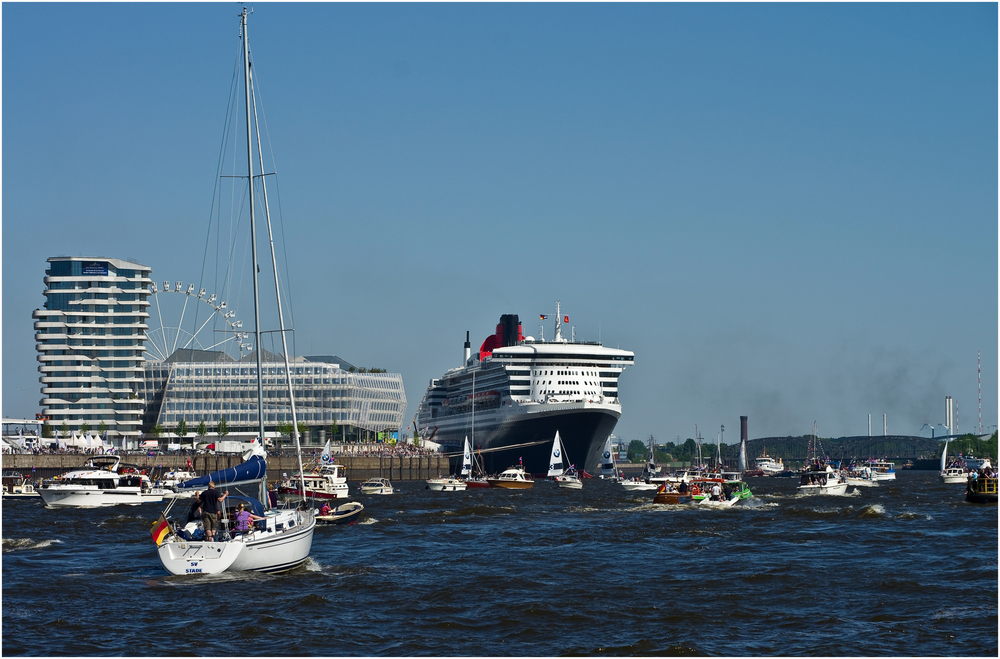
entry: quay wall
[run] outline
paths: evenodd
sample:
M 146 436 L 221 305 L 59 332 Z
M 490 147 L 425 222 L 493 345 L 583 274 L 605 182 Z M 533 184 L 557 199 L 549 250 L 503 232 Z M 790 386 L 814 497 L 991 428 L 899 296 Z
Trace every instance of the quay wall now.
M 439 455 L 405 456 L 347 456 L 335 457 L 336 463 L 344 466 L 348 481 L 361 481 L 380 476 L 395 481 L 423 480 L 449 474 L 449 461 L 447 457 Z M 161 473 L 176 468 L 185 468 L 189 459 L 194 470 L 199 476 L 242 463 L 242 456 L 235 454 L 163 455 L 129 454 L 121 456 L 123 462 L 138 465 L 154 478 Z M 34 480 L 50 478 L 82 465 L 90 456 L 79 454 L 2 454 L 2 466 L 4 470 L 13 469 Z M 280 481 L 286 473 L 291 478 L 297 471 L 297 459 L 293 457 L 268 455 L 268 481 Z M 312 460 L 303 463 L 307 472 L 312 466 Z

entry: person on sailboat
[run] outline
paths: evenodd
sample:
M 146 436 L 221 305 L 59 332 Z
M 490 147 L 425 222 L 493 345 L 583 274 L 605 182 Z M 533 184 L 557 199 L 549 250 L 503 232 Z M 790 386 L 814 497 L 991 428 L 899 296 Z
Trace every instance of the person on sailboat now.
M 245 509 L 244 503 L 240 503 L 236 517 L 236 525 L 235 530 L 238 532 L 245 533 L 250 530 L 250 522 L 264 520 L 265 518 L 254 514 Z
M 214 540 L 215 531 L 218 527 L 218 516 L 220 508 L 219 504 L 227 497 L 228 490 L 220 495 L 215 488 L 215 483 L 210 481 L 206 490 L 201 493 L 200 497 L 202 505 L 202 520 L 206 538 L 210 542 Z
M 200 497 L 200 493 L 195 492 L 195 499 L 189 511 L 187 518 L 187 523 L 196 522 L 202 519 L 202 503 Z

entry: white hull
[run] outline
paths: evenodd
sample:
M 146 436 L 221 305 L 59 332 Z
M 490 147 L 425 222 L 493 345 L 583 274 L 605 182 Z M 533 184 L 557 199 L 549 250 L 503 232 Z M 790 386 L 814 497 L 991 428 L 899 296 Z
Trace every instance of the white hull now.
M 455 479 L 430 479 L 426 481 L 428 488 L 432 491 L 464 491 L 468 488 L 465 482 Z
M 228 571 L 249 571 L 278 572 L 290 570 L 302 564 L 308 558 L 316 523 L 313 511 L 279 510 L 267 513 L 267 531 L 257 530 L 225 542 L 187 541 L 175 536 L 169 538 L 158 547 L 158 555 L 165 569 L 174 575 L 193 574 L 217 574 Z M 282 526 L 281 531 L 275 529 L 278 525 Z
M 163 499 L 175 499 L 194 498 L 196 492 L 192 490 L 184 491 L 179 492 L 167 489 L 163 493 Z
M 630 482 L 624 481 L 626 482 L 621 482 L 622 487 L 627 491 L 642 491 L 655 490 L 659 487 L 656 483 Z
M 863 487 L 877 487 L 878 483 L 876 480 L 872 479 L 851 477 L 847 477 L 846 481 L 848 486 Z
M 734 496 L 727 500 L 723 499 L 724 500 L 713 501 L 707 496 L 699 502 L 697 505 L 711 507 L 728 507 L 732 506 L 739 501 L 739 496 Z
M 145 493 L 133 488 L 121 488 L 114 490 L 103 490 L 93 486 L 54 485 L 41 489 L 39 493 L 48 508 L 68 507 L 93 508 L 115 505 L 139 505 L 145 503 L 159 503 L 163 501 L 163 492 L 159 490 L 151 490 Z
M 556 477 L 557 487 L 569 489 L 582 489 L 582 482 L 578 478 L 566 477 Z
M 806 485 L 801 485 L 797 488 L 800 495 L 843 495 L 847 493 L 848 483 L 829 483 L 825 485 L 814 484 Z
M 395 491 L 395 489 L 391 487 L 362 487 L 361 490 L 363 494 L 378 495 L 384 495 L 393 494 Z
M 941 472 L 942 483 L 951 484 L 966 483 L 968 479 L 968 475 L 962 468 L 951 468 Z

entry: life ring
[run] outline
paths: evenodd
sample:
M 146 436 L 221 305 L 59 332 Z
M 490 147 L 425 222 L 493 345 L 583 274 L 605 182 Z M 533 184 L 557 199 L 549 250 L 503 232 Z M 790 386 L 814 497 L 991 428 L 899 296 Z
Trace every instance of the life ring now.
M 698 486 L 694 485 L 691 489 L 691 493 L 692 495 L 696 495 L 700 494 L 700 490 Z

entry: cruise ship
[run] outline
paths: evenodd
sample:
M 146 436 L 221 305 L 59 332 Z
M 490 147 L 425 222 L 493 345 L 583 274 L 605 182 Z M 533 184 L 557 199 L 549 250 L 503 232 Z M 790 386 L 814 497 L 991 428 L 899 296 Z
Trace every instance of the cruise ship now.
M 601 343 L 567 340 L 562 337 L 562 324 L 570 321 L 561 314 L 557 303 L 554 338 L 548 341 L 525 337 L 517 314 L 503 314 L 494 333 L 484 340 L 477 354 L 472 354 L 467 332 L 463 365 L 431 381 L 418 409 L 415 423 L 421 437 L 440 444 L 444 452 L 461 454 L 466 436 L 486 473 L 495 473 L 521 462 L 529 473 L 544 474 L 547 470 L 553 438 L 558 430 L 570 463 L 593 473 L 599 468 L 601 452 L 621 415 L 618 380 L 625 368 L 634 363 L 634 352 L 604 347 Z

